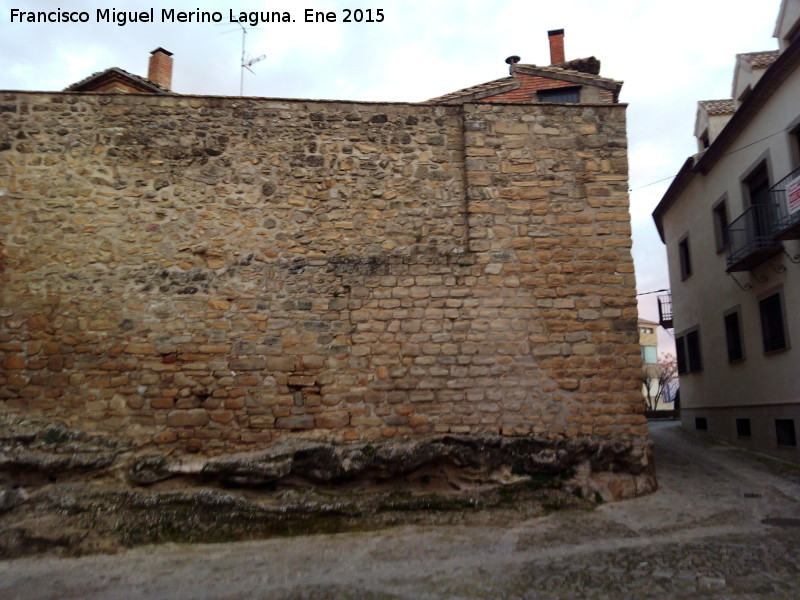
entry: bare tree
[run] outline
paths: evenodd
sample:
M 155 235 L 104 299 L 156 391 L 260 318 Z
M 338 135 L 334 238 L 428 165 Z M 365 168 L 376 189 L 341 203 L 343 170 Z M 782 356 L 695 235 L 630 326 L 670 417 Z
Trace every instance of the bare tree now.
M 667 394 L 672 390 L 673 383 L 677 381 L 678 377 L 677 358 L 673 355 L 668 353 L 662 355 L 658 364 L 659 370 L 657 384 L 656 398 L 666 398 Z
M 642 374 L 641 378 L 643 385 L 646 405 L 646 409 L 650 411 L 655 411 L 658 403 L 659 394 L 661 394 L 659 364 L 644 364 L 642 368 Z
M 663 401 L 669 397 L 673 384 L 677 379 L 677 361 L 674 355 L 670 354 L 663 354 L 657 364 L 643 364 L 641 379 L 643 385 L 646 407 L 647 411 L 653 411 L 657 410 L 659 403 L 659 399 Z

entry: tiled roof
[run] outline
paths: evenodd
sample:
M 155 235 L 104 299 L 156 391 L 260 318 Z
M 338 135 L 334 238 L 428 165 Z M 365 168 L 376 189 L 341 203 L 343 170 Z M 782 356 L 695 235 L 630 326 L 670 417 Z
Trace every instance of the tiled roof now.
M 719 100 L 710 100 L 700 101 L 698 104 L 705 110 L 708 115 L 718 115 L 733 114 L 736 109 L 735 104 L 733 99 L 721 99 Z
M 512 73 L 518 73 L 582 84 L 593 85 L 604 88 L 614 90 L 618 92 L 623 82 L 601 77 L 591 71 L 599 70 L 599 61 L 591 57 L 586 59 L 577 59 L 560 64 L 567 66 L 573 66 L 586 70 L 579 70 L 559 67 L 554 65 L 546 66 L 539 66 L 531 64 L 512 64 Z M 458 103 L 472 101 L 488 97 L 518 88 L 520 84 L 514 75 L 480 84 L 459 90 L 428 100 L 423 103 Z
M 164 88 L 147 79 L 131 73 L 117 67 L 113 67 L 103 71 L 97 72 L 65 88 L 64 91 L 80 91 L 94 81 L 98 81 L 104 78 L 116 76 L 129 80 L 134 86 L 141 87 L 146 91 L 166 94 L 172 92 Z
M 621 82 L 591 73 L 577 70 L 562 68 L 556 65 L 544 66 L 518 64 L 513 67 L 518 72 L 544 77 L 548 77 L 573 81 L 578 79 L 586 83 L 605 86 L 610 84 L 621 85 Z M 576 61 L 570 61 L 562 64 L 569 64 Z
M 425 103 L 446 103 L 450 101 L 458 100 L 470 96 L 474 99 L 490 96 L 507 91 L 518 88 L 519 84 L 514 77 L 509 76 L 458 90 L 426 101 Z
M 738 54 L 737 57 L 749 63 L 754 68 L 764 68 L 768 67 L 778 58 L 779 54 L 778 49 L 773 51 L 766 51 L 746 53 Z

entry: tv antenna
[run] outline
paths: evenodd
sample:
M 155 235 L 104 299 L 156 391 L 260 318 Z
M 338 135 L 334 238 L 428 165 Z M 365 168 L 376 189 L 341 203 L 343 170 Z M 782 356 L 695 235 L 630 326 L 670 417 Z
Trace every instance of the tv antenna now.
M 250 58 L 247 57 L 245 48 L 246 42 L 247 29 L 242 25 L 240 24 L 242 31 L 242 45 L 241 64 L 240 87 L 240 96 L 243 96 L 243 91 L 244 73 L 245 69 L 254 74 L 256 73 L 250 68 L 255 64 L 267 58 L 266 55 Z

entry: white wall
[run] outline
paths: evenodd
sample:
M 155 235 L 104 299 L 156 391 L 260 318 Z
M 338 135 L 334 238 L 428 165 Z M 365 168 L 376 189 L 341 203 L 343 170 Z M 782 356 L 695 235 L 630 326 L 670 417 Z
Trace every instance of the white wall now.
M 781 254 L 751 271 L 734 273 L 736 279 L 753 288 L 744 292 L 726 272 L 725 252 L 716 252 L 712 206 L 726 193 L 729 222 L 739 216 L 749 206 L 741 179 L 763 160 L 767 161 L 771 183 L 781 179 L 797 166 L 797 158 L 788 132 L 779 133 L 800 118 L 800 69 L 797 69 L 760 111 L 708 175 L 696 174 L 689 186 L 664 217 L 663 223 L 670 267 L 670 278 L 674 304 L 676 337 L 693 325 L 700 325 L 703 372 L 681 376 L 682 407 L 714 407 L 730 405 L 743 406 L 762 403 L 800 403 L 800 264 L 794 264 Z M 765 356 L 763 352 L 758 301 L 760 296 L 782 285 L 789 339 L 792 349 Z M 728 363 L 724 327 L 723 312 L 740 304 L 746 360 L 735 364 Z M 688 232 L 694 275 L 681 282 L 677 243 Z M 800 254 L 800 242 L 793 240 L 784 243 L 789 255 Z

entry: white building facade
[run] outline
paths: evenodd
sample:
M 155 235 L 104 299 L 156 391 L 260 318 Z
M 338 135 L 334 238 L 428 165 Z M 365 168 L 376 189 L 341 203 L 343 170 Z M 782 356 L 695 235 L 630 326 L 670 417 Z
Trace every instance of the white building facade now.
M 652 215 L 668 251 L 672 306 L 662 312 L 662 325 L 674 328 L 680 375 L 681 415 L 684 427 L 800 463 L 797 441 L 800 415 L 800 0 L 783 0 L 776 27 L 779 50 L 737 54 L 732 98 L 699 102 L 695 131 L 699 153 L 687 160 Z

